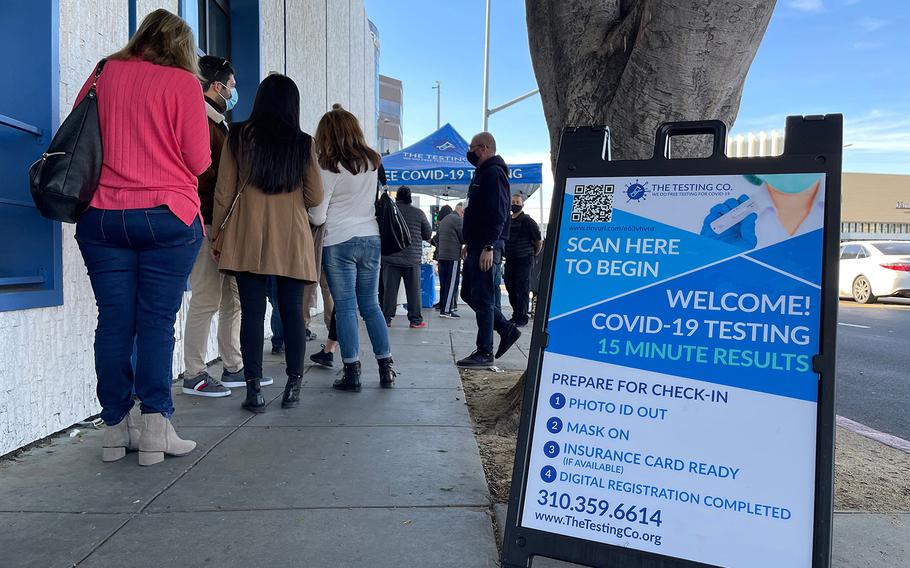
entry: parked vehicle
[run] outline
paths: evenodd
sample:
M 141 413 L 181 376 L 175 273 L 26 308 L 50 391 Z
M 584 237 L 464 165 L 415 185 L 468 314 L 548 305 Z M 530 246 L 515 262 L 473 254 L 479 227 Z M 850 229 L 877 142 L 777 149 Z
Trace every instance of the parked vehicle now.
M 891 296 L 910 297 L 910 241 L 856 241 L 843 243 L 840 250 L 840 261 L 839 292 L 842 297 L 852 297 L 857 303 L 868 304 L 874 303 L 878 298 Z

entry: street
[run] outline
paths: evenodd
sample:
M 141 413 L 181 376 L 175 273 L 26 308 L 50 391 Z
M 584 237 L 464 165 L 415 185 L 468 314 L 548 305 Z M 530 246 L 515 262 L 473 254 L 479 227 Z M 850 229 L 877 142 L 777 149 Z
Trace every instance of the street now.
M 838 333 L 837 414 L 883 432 L 905 439 L 910 439 L 910 355 L 907 344 L 910 333 L 910 302 L 903 300 L 887 300 L 866 306 L 850 301 L 840 301 Z

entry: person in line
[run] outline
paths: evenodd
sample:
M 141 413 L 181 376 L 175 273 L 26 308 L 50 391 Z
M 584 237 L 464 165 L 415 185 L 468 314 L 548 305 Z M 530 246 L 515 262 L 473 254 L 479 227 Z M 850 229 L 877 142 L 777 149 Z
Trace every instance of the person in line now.
M 395 374 L 387 330 L 378 299 L 378 287 L 381 249 L 378 224 L 375 215 L 378 170 L 381 160 L 379 155 L 367 145 L 357 118 L 336 103 L 320 120 L 316 134 L 317 153 L 325 191 L 324 203 L 310 212 L 312 222 L 318 225 L 325 224 L 326 230 L 323 252 L 323 265 L 335 305 L 335 317 L 344 368 L 343 377 L 332 384 L 335 389 L 357 392 L 361 390 L 361 365 L 357 312 L 358 308 L 363 319 L 378 363 L 381 387 L 389 388 L 394 385 Z
M 496 143 L 492 135 L 486 131 L 473 136 L 466 159 L 476 168 L 468 191 L 468 203 L 465 209 L 463 232 L 465 243 L 462 254 L 464 259 L 462 296 L 475 312 L 478 331 L 475 352 L 457 362 L 458 367 L 471 368 L 491 366 L 494 360 L 493 345 L 493 334 L 494 330 L 500 335 L 500 343 L 494 357 L 500 359 L 521 336 L 520 330 L 503 316 L 497 300 L 497 284 L 500 278 L 502 253 L 509 235 L 509 213 L 510 191 L 507 166 L 502 158 L 496 154 Z
M 461 317 L 456 313 L 455 300 L 460 282 L 461 250 L 464 244 L 463 229 L 463 207 L 460 212 L 457 208 L 441 218 L 438 228 L 438 264 L 440 283 L 440 317 L 451 319 Z
M 511 218 L 509 236 L 505 246 L 505 259 L 504 280 L 513 314 L 510 322 L 519 327 L 525 327 L 529 321 L 528 311 L 530 302 L 531 274 L 534 260 L 542 249 L 542 239 L 540 229 L 536 221 L 522 211 L 524 202 L 523 195 L 517 194 L 512 196 L 511 205 Z
M 410 329 L 421 329 L 426 327 L 422 314 L 421 266 L 422 260 L 422 241 L 429 241 L 432 235 L 432 229 L 425 213 L 420 209 L 412 205 L 412 197 L 410 187 L 402 186 L 396 193 L 395 202 L 409 228 L 411 236 L 410 246 L 400 252 L 382 257 L 383 287 L 384 291 L 382 307 L 389 328 L 397 310 L 399 285 L 404 279 Z
M 318 300 L 317 295 L 317 289 L 321 291 L 323 302 L 323 322 L 328 330 L 331 326 L 331 315 L 334 310 L 334 305 L 322 265 L 322 251 L 324 244 L 325 230 L 324 226 L 312 226 L 314 245 L 314 250 L 319 278 L 319 282 L 309 285 L 305 293 L 305 307 L 304 311 L 307 341 L 317 340 L 317 334 L 310 330 L 311 315 L 309 310 L 316 305 Z
M 95 338 L 95 360 L 101 416 L 107 426 L 102 437 L 102 460 L 115 461 L 124 457 L 127 450 L 139 450 L 139 465 L 151 465 L 163 461 L 165 454 L 178 457 L 192 452 L 196 442 L 179 438 L 170 420 L 174 410 L 171 392 L 175 319 L 183 298 L 186 283 L 204 238 L 196 180 L 211 164 L 209 132 L 192 30 L 180 17 L 160 8 L 147 16 L 124 48 L 109 56 L 97 81 L 98 110 L 103 152 L 101 176 L 90 206 L 78 220 L 75 236 L 87 269 L 99 312 Z M 141 402 L 142 424 L 132 423 L 133 389 Z M 77 96 L 76 105 L 86 96 L 94 79 L 94 71 Z M 137 352 L 135 374 L 131 360 L 134 344 Z
M 270 326 L 272 334 L 271 339 L 272 348 L 270 352 L 274 355 L 284 354 L 285 350 L 284 346 L 285 344 L 277 298 L 277 278 L 273 276 L 269 276 L 267 284 L 267 295 L 268 301 L 272 308 L 270 320 Z
M 211 255 L 211 249 L 206 240 L 202 243 L 190 276 L 192 294 L 187 314 L 184 336 L 184 377 L 181 391 L 185 394 L 206 397 L 222 397 L 231 395 L 230 386 L 243 386 L 242 362 L 239 343 L 240 321 L 240 308 L 236 282 L 232 276 L 221 273 Z M 235 73 L 228 59 L 212 56 L 205 56 L 199 59 L 199 67 L 205 99 L 212 163 L 198 178 L 198 191 L 206 234 L 211 234 L 213 202 L 221 151 L 228 132 L 228 125 L 224 113 L 231 110 L 237 101 Z M 223 372 L 220 379 L 208 374 L 206 357 L 212 318 L 218 312 L 218 327 L 217 334 L 219 355 L 223 363 Z
M 310 360 L 314 363 L 323 367 L 330 368 L 334 368 L 334 352 L 338 346 L 337 325 L 336 313 L 333 307 L 328 326 L 328 332 L 326 344 L 321 345 L 320 351 L 310 356 Z
M 318 280 L 311 232 L 306 209 L 319 205 L 324 197 L 312 137 L 300 130 L 300 97 L 298 88 L 292 79 L 280 74 L 270 74 L 259 86 L 249 119 L 232 127 L 223 151 L 215 196 L 213 226 L 218 228 L 211 237 L 223 241 L 213 249 L 221 270 L 236 275 L 242 311 L 240 334 L 246 392 L 243 408 L 256 413 L 264 412 L 266 405 L 261 393 L 265 311 L 269 276 L 276 276 L 276 297 L 284 335 L 287 380 L 281 404 L 283 409 L 298 406 L 305 353 L 303 313 L 305 285 Z

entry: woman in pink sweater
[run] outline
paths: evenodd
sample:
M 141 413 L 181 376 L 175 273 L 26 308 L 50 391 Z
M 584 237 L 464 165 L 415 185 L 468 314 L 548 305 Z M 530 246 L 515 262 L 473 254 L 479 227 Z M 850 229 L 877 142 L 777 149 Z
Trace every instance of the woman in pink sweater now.
M 210 165 L 209 135 L 192 31 L 182 19 L 162 9 L 148 15 L 125 48 L 109 56 L 96 83 L 103 145 L 103 165 L 98 187 L 88 210 L 78 220 L 76 235 L 96 298 L 99 313 L 95 339 L 97 393 L 106 427 L 103 438 L 103 461 L 122 459 L 128 449 L 138 449 L 140 466 L 161 462 L 165 455 L 184 455 L 195 449 L 195 442 L 178 438 L 169 419 L 173 411 L 171 391 L 175 317 L 182 300 L 186 282 L 203 239 L 196 177 Z M 136 426 L 129 418 L 133 388 L 141 401 L 142 423 Z M 86 95 L 92 81 L 90 76 L 76 102 Z M 137 352 L 135 374 L 130 360 L 135 344 Z

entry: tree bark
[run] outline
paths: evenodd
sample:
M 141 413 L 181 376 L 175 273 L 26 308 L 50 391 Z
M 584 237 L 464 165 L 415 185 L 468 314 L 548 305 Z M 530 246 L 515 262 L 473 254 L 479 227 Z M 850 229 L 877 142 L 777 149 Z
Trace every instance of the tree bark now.
M 655 132 L 660 123 L 668 121 L 719 119 L 729 125 L 736 119 L 746 75 L 769 22 L 776 0 L 525 0 L 531 54 L 551 138 L 551 158 L 554 170 L 561 129 L 567 126 L 606 125 L 611 129 L 613 159 L 645 159 L 652 156 Z M 676 157 L 700 150 L 700 144 L 681 140 L 673 145 Z

